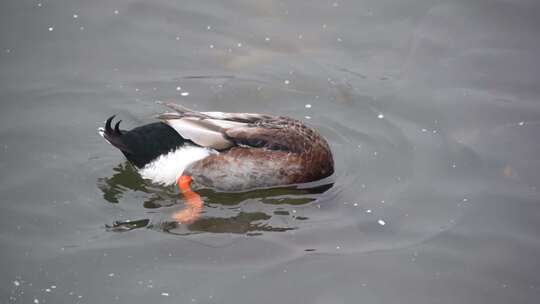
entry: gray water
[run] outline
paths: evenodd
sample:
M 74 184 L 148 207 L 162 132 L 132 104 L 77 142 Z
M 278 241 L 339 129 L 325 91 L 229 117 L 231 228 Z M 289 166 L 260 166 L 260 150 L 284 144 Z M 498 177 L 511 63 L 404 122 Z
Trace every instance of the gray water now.
M 540 5 L 535 1 L 429 1 L 425 0 L 297 1 L 137 1 L 133 0 L 97 1 L 5 1 L 0 4 L 0 303 L 537 303 L 540 293 L 540 80 Z M 169 217 L 184 206 L 177 189 L 156 186 L 142 180 L 121 154 L 95 133 L 109 115 L 117 114 L 126 129 L 154 121 L 154 115 L 164 110 L 153 101 L 168 99 L 199 110 L 240 111 L 287 115 L 302 119 L 322 132 L 330 141 L 336 161 L 336 173 L 331 180 L 301 188 L 290 187 L 229 194 L 206 189 L 199 191 L 206 204 L 202 219 L 190 225 L 174 225 Z

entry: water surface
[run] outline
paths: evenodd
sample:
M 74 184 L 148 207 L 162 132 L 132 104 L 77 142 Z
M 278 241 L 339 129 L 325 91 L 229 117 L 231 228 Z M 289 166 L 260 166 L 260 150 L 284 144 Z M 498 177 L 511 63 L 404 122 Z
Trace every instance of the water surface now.
M 2 243 L 0 287 L 1 303 L 435 303 L 536 303 L 539 296 L 540 216 L 540 116 L 539 5 L 534 1 L 429 1 L 425 0 L 343 1 L 60 1 L 8 1 L 0 3 L 0 239 Z M 118 114 L 126 129 L 154 121 L 154 115 L 163 110 L 153 101 L 170 99 L 199 110 L 259 112 L 296 117 L 319 129 L 330 142 L 336 162 L 336 172 L 332 179 L 309 185 L 233 193 L 199 190 L 206 204 L 202 218 L 189 226 L 172 223 L 169 216 L 184 204 L 176 188 L 159 187 L 143 180 L 119 153 L 95 133 L 109 115 Z

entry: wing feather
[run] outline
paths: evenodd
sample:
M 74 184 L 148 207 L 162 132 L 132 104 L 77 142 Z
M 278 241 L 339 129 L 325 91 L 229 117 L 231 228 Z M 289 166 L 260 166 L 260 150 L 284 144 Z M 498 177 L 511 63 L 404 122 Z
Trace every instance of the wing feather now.
M 219 150 L 223 150 L 231 147 L 235 144 L 224 137 L 224 129 L 208 120 L 202 120 L 195 118 L 184 117 L 179 119 L 169 119 L 163 121 L 174 129 L 184 138 L 189 139 L 200 146 L 213 148 Z
M 198 112 L 177 104 L 170 102 L 158 102 L 175 111 L 161 114 L 157 117 L 174 129 L 184 138 L 188 139 L 201 146 L 222 150 L 239 145 L 256 147 L 261 148 L 265 147 L 273 150 L 293 150 L 289 147 L 295 145 L 289 141 L 301 141 L 296 131 L 277 124 L 271 128 L 267 128 L 261 125 L 262 121 L 280 120 L 273 116 L 263 114 L 247 113 L 203 112 Z M 288 135 L 293 135 L 292 138 L 287 139 Z
M 214 111 L 210 112 L 201 112 L 193 110 L 173 102 L 165 101 L 157 101 L 156 103 L 163 105 L 175 111 L 178 116 L 185 117 L 194 117 L 211 119 L 233 121 L 247 123 L 254 123 L 261 120 L 277 118 L 271 115 L 252 113 L 238 113 L 218 112 Z M 169 114 L 174 114 L 172 113 L 166 113 Z

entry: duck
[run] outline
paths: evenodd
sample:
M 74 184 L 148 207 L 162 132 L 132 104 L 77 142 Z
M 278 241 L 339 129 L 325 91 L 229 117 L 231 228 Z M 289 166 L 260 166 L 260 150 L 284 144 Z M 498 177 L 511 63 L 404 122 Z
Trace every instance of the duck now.
M 332 152 L 326 139 L 315 129 L 292 117 L 250 113 L 200 112 L 169 101 L 158 102 L 170 110 L 157 116 L 157 121 L 127 130 L 120 129 L 121 119 L 113 125 L 114 115 L 106 119 L 105 126 L 98 129 L 98 133 L 110 144 L 120 150 L 130 163 L 134 165 L 143 178 L 165 186 L 177 184 L 188 195 L 192 195 L 188 185 L 194 183 L 200 187 L 212 188 L 218 191 L 234 192 L 312 182 L 331 176 L 334 172 L 334 162 Z

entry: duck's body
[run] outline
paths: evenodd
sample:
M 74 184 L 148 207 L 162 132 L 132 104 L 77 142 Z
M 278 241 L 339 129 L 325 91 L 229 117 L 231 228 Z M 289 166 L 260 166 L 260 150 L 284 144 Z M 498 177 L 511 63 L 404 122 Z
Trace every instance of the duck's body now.
M 128 160 L 138 167 L 143 177 L 164 185 L 173 184 L 182 175 L 189 175 L 196 184 L 224 191 L 237 191 L 255 188 L 310 182 L 329 176 L 333 173 L 333 160 L 330 148 L 325 139 L 315 130 L 292 118 L 272 116 L 260 114 L 209 112 L 197 112 L 172 103 L 164 103 L 176 112 L 160 114 L 161 122 L 153 123 L 126 131 L 119 130 L 119 121 L 113 130 L 111 126 L 112 117 L 108 119 L 105 128 L 100 128 L 99 133 L 114 146 L 121 150 Z

